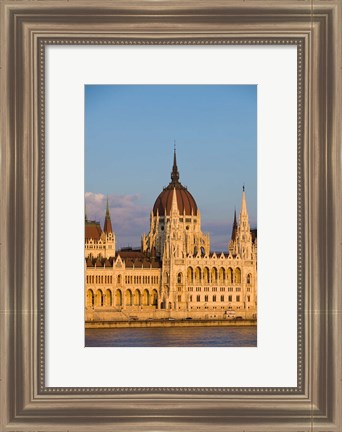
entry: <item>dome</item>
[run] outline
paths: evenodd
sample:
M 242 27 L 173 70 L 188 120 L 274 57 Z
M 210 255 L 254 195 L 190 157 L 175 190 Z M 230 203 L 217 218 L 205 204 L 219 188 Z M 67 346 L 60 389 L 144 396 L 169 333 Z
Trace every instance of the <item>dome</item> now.
M 173 167 L 171 175 L 171 181 L 169 185 L 165 188 L 163 190 L 157 198 L 153 207 L 153 214 L 157 215 L 157 209 L 160 216 L 165 216 L 166 214 L 170 214 L 172 203 L 173 195 L 173 191 L 175 188 L 177 200 L 178 210 L 180 214 L 191 215 L 197 215 L 197 205 L 195 200 L 189 191 L 179 181 L 179 174 L 176 161 L 176 152 L 174 152 L 174 160 Z

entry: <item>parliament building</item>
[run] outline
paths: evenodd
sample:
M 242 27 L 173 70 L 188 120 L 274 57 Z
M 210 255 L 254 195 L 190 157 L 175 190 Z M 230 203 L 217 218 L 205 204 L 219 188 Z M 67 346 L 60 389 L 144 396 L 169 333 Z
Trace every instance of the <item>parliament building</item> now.
M 140 249 L 126 248 L 117 251 L 115 234 L 112 229 L 108 200 L 103 230 L 98 222 L 85 219 L 85 316 L 87 321 L 170 319 L 224 319 L 231 311 L 240 317 L 255 320 L 257 311 L 257 245 L 256 230 L 251 230 L 248 218 L 246 194 L 243 187 L 241 205 L 238 221 L 235 212 L 231 236 L 227 241 L 227 250 L 222 252 L 210 252 L 210 236 L 201 231 L 201 216 L 195 200 L 189 191 L 180 183 L 175 151 L 170 184 L 162 190 L 155 202 L 150 217 L 150 232 L 142 236 Z

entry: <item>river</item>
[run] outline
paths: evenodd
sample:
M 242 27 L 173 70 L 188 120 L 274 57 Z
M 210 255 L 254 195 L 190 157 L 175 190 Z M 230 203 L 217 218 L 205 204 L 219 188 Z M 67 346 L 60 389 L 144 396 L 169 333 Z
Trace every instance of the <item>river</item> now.
M 172 327 L 150 328 L 124 328 L 102 329 L 85 329 L 85 346 L 88 347 L 257 347 L 257 326 L 242 326 L 240 327 Z

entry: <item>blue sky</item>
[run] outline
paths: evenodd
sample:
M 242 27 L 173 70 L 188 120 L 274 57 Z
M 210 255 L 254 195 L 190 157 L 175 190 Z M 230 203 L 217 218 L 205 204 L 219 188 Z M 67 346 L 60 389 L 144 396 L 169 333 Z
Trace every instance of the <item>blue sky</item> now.
M 117 246 L 139 246 L 141 234 L 149 231 L 149 214 L 158 195 L 169 182 L 172 165 L 174 141 L 176 141 L 177 159 L 181 183 L 187 187 L 194 197 L 201 212 L 202 230 L 211 234 L 211 250 L 226 250 L 231 231 L 234 207 L 240 212 L 242 187 L 245 183 L 248 210 L 251 226 L 256 228 L 257 201 L 257 86 L 250 85 L 85 85 L 85 187 L 88 218 L 103 221 L 107 194 L 109 199 L 113 228 L 116 233 Z

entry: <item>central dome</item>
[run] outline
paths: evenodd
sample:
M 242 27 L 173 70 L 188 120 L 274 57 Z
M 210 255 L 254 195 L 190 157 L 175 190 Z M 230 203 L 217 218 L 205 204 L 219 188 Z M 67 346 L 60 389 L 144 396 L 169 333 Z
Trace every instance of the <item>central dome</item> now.
M 163 190 L 157 198 L 153 207 L 153 214 L 157 215 L 157 209 L 160 216 L 165 216 L 166 214 L 170 214 L 171 210 L 173 195 L 173 191 L 175 188 L 177 200 L 178 210 L 181 215 L 184 214 L 189 216 L 193 215 L 197 215 L 197 205 L 194 198 L 188 190 L 179 181 L 179 174 L 176 161 L 176 153 L 174 150 L 174 157 L 173 168 L 171 174 L 171 181 L 167 187 L 163 189 Z

